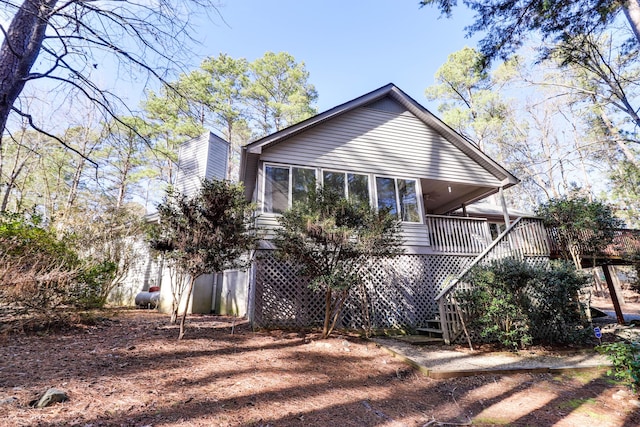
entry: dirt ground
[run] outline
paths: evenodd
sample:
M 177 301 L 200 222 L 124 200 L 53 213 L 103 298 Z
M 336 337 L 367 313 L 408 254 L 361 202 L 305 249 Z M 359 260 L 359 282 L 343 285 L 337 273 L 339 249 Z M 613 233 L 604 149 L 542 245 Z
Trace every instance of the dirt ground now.
M 354 336 L 339 335 L 322 341 L 317 334 L 279 331 L 253 332 L 246 323 L 235 322 L 232 318 L 209 316 L 191 316 L 185 340 L 177 341 L 177 328 L 169 325 L 166 315 L 140 310 L 104 312 L 96 324 L 62 332 L 4 336 L 0 349 L 0 426 L 11 426 L 421 426 L 444 425 L 579 426 L 640 426 L 640 410 L 629 392 L 600 373 L 553 376 L 549 374 L 490 375 L 444 380 L 429 379 L 374 344 Z M 31 408 L 29 404 L 38 394 L 52 387 L 66 391 L 69 401 L 40 409 Z

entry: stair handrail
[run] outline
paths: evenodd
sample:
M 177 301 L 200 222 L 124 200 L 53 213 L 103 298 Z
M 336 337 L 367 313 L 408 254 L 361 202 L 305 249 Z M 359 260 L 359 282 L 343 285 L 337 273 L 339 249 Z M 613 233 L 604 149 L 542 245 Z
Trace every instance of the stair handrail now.
M 511 234 L 516 227 L 522 222 L 527 219 L 536 220 L 540 221 L 542 218 L 531 216 L 518 217 L 509 227 L 508 227 L 480 254 L 448 285 L 438 294 L 435 298 L 440 308 L 440 312 L 441 324 L 443 332 L 443 337 L 447 345 L 457 337 L 452 337 L 452 333 L 457 331 L 450 331 L 449 324 L 446 314 L 443 312 L 444 308 L 444 304 L 441 299 L 453 292 L 468 273 L 472 269 L 480 263 L 494 250 L 497 245 L 501 244 L 506 237 Z M 550 252 L 549 243 L 549 236 L 545 232 L 545 244 L 548 257 Z
M 503 238 L 509 234 L 523 219 L 541 219 L 533 216 L 522 216 L 524 217 L 519 217 L 504 231 L 494 239 L 492 243 L 488 245 L 486 249 L 477 256 L 458 276 L 435 297 L 435 301 L 441 299 L 451 288 L 455 287 L 460 280 L 474 267 L 479 263 L 492 251 L 494 247 L 501 243 Z

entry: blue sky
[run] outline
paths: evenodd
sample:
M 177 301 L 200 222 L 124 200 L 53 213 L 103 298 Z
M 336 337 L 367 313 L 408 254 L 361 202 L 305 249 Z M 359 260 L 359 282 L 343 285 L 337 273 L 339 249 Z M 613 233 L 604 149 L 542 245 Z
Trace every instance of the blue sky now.
M 434 82 L 434 74 L 449 54 L 466 46 L 475 46 L 476 39 L 466 39 L 464 27 L 472 22 L 472 13 L 460 7 L 455 9 L 453 19 L 439 18 L 439 11 L 433 7 L 420 8 L 417 0 L 260 0 L 230 0 L 219 8 L 224 22 L 212 12 L 210 20 L 198 24 L 197 33 L 204 42 L 192 64 L 196 68 L 202 58 L 226 53 L 235 58 L 243 57 L 251 61 L 261 56 L 267 51 L 285 51 L 293 55 L 297 61 L 303 61 L 319 94 L 317 106 L 320 112 L 392 82 L 435 113 L 437 105 L 428 103 L 423 90 Z

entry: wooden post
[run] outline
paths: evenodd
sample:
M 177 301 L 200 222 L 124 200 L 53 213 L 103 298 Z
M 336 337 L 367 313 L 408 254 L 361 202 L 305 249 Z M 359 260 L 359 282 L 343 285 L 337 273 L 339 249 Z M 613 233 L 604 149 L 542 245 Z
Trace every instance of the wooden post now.
M 608 288 L 613 304 L 618 324 L 625 324 L 624 318 L 615 288 L 611 274 L 609 265 L 603 265 L 602 268 Z
M 604 297 L 604 291 L 599 274 L 596 267 L 592 269 L 592 274 L 594 279 L 596 295 L 600 297 Z
M 615 266 L 611 266 L 612 275 L 613 283 L 617 293 L 619 302 L 624 305 L 626 302 L 623 294 L 622 293 L 623 291 L 622 284 L 619 277 L 618 272 L 618 268 Z
M 499 188 L 499 193 L 501 204 L 501 205 L 503 211 L 503 215 L 505 223 L 507 229 L 510 225 L 510 219 L 507 208 L 503 190 L 503 186 Z

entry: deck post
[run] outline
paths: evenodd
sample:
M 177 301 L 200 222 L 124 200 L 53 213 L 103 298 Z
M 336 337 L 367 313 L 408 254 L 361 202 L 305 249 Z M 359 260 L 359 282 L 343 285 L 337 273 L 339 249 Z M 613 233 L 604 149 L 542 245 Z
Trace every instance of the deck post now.
M 610 266 L 605 264 L 606 265 L 602 265 L 602 268 L 608 288 L 613 304 L 618 324 L 625 324 L 625 322 L 617 294 L 613 281 L 610 269 Z
M 510 218 L 508 212 L 505 198 L 504 193 L 502 185 L 499 189 L 499 193 L 501 204 L 502 209 L 506 228 L 510 227 Z
M 441 324 L 441 328 L 443 332 L 443 339 L 446 345 L 451 345 L 451 338 L 449 326 L 450 319 L 445 307 L 445 298 L 440 298 L 438 301 L 440 320 Z

